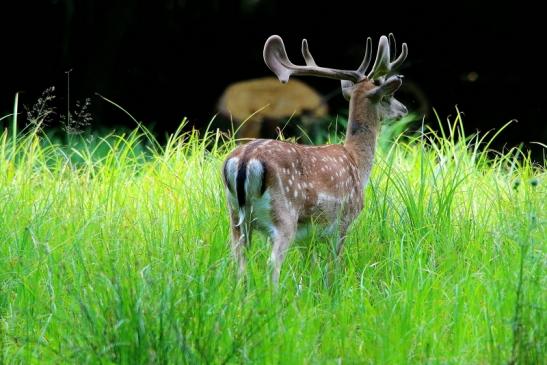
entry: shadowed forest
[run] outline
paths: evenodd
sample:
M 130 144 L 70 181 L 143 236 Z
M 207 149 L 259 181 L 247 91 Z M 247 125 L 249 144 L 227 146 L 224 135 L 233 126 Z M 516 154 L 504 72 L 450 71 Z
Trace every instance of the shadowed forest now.
M 0 112 L 10 113 L 14 93 L 21 92 L 21 103 L 30 107 L 47 87 L 56 86 L 57 114 L 65 113 L 68 95 L 73 101 L 90 99 L 89 111 L 93 118 L 90 128 L 136 127 L 130 119 L 96 95 L 100 94 L 122 106 L 159 135 L 176 130 L 184 116 L 190 119 L 189 125 L 204 129 L 218 111 L 218 102 L 224 90 L 232 83 L 271 75 L 262 60 L 262 47 L 269 34 L 280 34 L 287 42 L 287 50 L 294 60 L 299 60 L 300 39 L 307 38 L 314 56 L 320 65 L 343 68 L 356 68 L 362 58 L 365 38 L 393 32 L 399 41 L 409 44 L 409 58 L 401 72 L 405 77 L 405 86 L 399 95 L 420 120 L 424 114 L 431 127 L 437 124 L 432 112 L 434 107 L 442 120 L 455 115 L 455 106 L 465 114 L 465 129 L 470 133 L 498 128 L 511 120 L 519 121 L 493 145 L 500 149 L 526 143 L 533 151 L 536 159 L 542 159 L 540 148 L 528 142 L 547 140 L 543 95 L 544 75 L 537 60 L 542 42 L 536 12 L 533 7 L 516 4 L 481 4 L 465 1 L 429 6 L 413 2 L 343 2 L 336 6 L 327 3 L 260 0 L 220 1 L 216 0 L 194 1 L 161 0 L 151 3 L 135 1 L 47 0 L 38 2 L 20 1 L 1 13 L 10 15 L 2 23 L 4 65 L 0 71 L 1 93 Z M 328 80 L 306 78 L 306 82 L 326 99 L 331 117 L 347 112 L 347 104 L 340 95 L 338 85 Z M 71 83 L 67 91 L 67 73 L 70 69 Z M 60 127 L 53 120 L 50 127 Z

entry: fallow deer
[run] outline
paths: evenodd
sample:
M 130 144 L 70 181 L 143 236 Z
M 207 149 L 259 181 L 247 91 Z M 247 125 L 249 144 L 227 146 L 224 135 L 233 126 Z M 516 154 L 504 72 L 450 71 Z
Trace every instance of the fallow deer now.
M 252 229 L 258 229 L 269 235 L 273 244 L 270 260 L 272 267 L 272 279 L 274 286 L 278 286 L 280 270 L 287 251 L 298 230 L 311 222 L 318 223 L 338 233 L 336 253 L 340 256 L 348 228 L 363 208 L 363 192 L 373 165 L 375 146 L 382 119 L 397 119 L 407 114 L 407 108 L 392 96 L 402 84 L 402 76 L 395 73 L 407 57 L 408 49 L 405 43 L 398 58 L 391 57 L 391 49 L 397 54 L 394 36 L 380 38 L 375 61 L 369 72 L 372 38 L 367 38 L 364 60 L 356 71 L 320 67 L 315 62 L 304 39 L 302 43 L 302 52 L 306 66 L 295 65 L 289 60 L 282 39 L 276 35 L 271 36 L 265 43 L 263 54 L 266 64 L 282 83 L 286 83 L 290 76 L 316 76 L 341 80 L 342 93 L 349 102 L 349 119 L 344 144 L 309 146 L 273 140 L 258 139 L 234 149 L 227 157 L 223 166 L 223 174 L 230 214 L 231 230 L 231 245 L 241 276 L 245 271 L 246 262 L 244 255 L 245 248 L 250 244 Z
M 314 89 L 302 81 L 295 79 L 285 84 L 281 84 L 276 77 L 264 77 L 239 82 L 232 84 L 226 88 L 219 100 L 217 107 L 220 116 L 233 122 L 238 138 L 246 140 L 263 136 L 275 135 L 277 129 L 283 127 L 287 120 L 294 118 L 303 120 L 301 124 L 305 129 L 310 129 L 311 124 L 327 116 L 328 110 L 327 104 L 323 97 Z

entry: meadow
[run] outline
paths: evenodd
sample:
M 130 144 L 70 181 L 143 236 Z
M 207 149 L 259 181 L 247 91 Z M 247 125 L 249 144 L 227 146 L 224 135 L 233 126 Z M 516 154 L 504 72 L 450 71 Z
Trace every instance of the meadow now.
M 466 136 L 459 113 L 446 128 L 402 134 L 387 126 L 379 142 L 377 158 L 365 196 L 365 209 L 350 231 L 341 263 L 333 259 L 333 240 L 312 236 L 293 245 L 282 269 L 279 291 L 271 288 L 267 261 L 271 244 L 258 235 L 249 251 L 249 276 L 239 284 L 228 244 L 229 224 L 220 171 L 223 158 L 236 142 L 218 131 L 201 132 L 180 130 L 161 145 L 142 125 L 129 133 L 79 137 L 61 143 L 35 128 L 17 131 L 6 117 L 0 137 L 0 364 L 479 364 L 545 364 L 546 340 L 546 244 L 547 194 L 545 166 L 533 162 L 526 151 L 516 148 L 499 153 L 488 148 L 495 133 Z

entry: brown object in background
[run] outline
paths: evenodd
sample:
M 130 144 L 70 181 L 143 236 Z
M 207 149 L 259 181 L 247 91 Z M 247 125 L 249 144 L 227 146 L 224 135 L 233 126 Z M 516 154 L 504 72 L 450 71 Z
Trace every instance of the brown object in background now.
M 325 117 L 328 112 L 328 106 L 319 93 L 302 81 L 294 79 L 285 84 L 281 84 L 276 77 L 265 77 L 237 82 L 226 88 L 218 103 L 218 111 L 224 117 L 232 119 L 239 138 L 253 138 L 264 137 L 261 132 L 266 121 L 280 127 L 291 117 L 308 116 L 307 120 Z

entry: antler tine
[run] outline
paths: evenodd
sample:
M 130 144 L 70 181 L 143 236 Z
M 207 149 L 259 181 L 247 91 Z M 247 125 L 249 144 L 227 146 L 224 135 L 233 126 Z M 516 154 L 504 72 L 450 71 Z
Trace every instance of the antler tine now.
M 342 80 L 349 80 L 355 82 L 362 80 L 364 76 L 355 71 L 321 67 L 317 66 L 310 53 L 305 39 L 302 44 L 302 53 L 306 62 L 306 66 L 295 65 L 288 58 L 284 44 L 280 36 L 274 35 L 269 37 L 265 44 L 263 54 L 266 65 L 273 71 L 282 83 L 286 83 L 291 75 L 310 76 L 316 76 Z
M 307 41 L 308 40 L 304 39 L 302 41 L 302 54 L 305 60 L 307 66 L 317 66 L 309 50 Z
M 379 42 L 377 53 L 374 64 L 371 70 L 367 76 L 367 78 L 371 79 L 375 79 L 379 77 L 388 73 L 389 71 L 389 63 L 390 57 L 389 42 L 387 36 L 381 36 Z
M 403 43 L 402 46 L 401 53 L 397 59 L 390 63 L 390 67 L 391 71 L 394 71 L 398 69 L 405 60 L 408 54 L 408 47 L 406 43 Z
M 371 37 L 367 37 L 366 42 L 366 46 L 365 55 L 361 64 L 357 70 L 357 72 L 361 74 L 361 75 L 365 75 L 366 73 L 367 68 L 369 67 L 372 56 L 370 49 L 372 46 L 372 41 Z
M 390 54 L 392 57 L 396 55 L 397 53 L 397 46 L 395 37 L 393 33 L 389 33 Z M 391 58 L 390 61 L 391 63 Z

